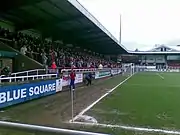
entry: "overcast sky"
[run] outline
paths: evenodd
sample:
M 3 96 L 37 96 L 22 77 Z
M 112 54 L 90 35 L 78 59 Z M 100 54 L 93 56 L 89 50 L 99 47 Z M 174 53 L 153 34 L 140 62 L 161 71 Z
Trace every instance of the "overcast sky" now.
M 126 48 L 130 50 L 135 50 L 133 49 L 138 48 L 141 50 L 145 50 L 151 48 L 156 44 L 172 44 L 170 45 L 180 44 L 180 0 L 77 0 L 102 23 L 118 40 L 119 38 L 119 34 L 120 24 L 119 26 L 120 18 L 120 13 L 122 16 L 122 43 Z

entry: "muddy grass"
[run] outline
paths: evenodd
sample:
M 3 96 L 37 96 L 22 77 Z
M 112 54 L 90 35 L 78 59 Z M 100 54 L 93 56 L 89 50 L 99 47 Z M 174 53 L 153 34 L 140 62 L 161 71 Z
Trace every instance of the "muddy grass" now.
M 69 90 L 64 92 L 61 92 L 57 94 L 37 100 L 11 107 L 0 112 L 0 118 L 1 120 L 18 122 L 23 123 L 34 124 L 50 126 L 57 127 L 62 127 L 62 124 L 67 121 L 71 119 L 71 98 Z M 123 76 L 115 76 L 115 77 L 98 80 L 93 82 L 93 85 L 88 87 L 86 86 L 82 86 L 77 88 L 75 93 L 74 110 L 74 115 L 76 115 L 89 105 L 96 100 L 106 92 L 113 87 L 118 84 L 127 77 Z

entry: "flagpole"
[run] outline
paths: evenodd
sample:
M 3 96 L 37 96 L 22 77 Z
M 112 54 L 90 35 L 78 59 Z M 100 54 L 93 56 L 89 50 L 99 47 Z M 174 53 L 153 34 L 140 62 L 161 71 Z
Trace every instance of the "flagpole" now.
M 120 15 L 120 22 L 119 26 L 120 24 L 119 35 L 119 44 L 121 44 L 121 13 Z
M 72 115 L 71 113 L 72 117 L 72 122 L 74 122 L 74 92 L 71 87 L 71 105 L 72 113 L 71 111 Z

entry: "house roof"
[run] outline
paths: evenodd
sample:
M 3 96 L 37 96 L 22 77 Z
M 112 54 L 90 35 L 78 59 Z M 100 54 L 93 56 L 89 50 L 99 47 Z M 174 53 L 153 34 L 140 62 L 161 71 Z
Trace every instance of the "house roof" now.
M 145 51 L 135 51 L 137 52 L 131 51 L 133 52 L 129 51 L 130 54 L 143 55 L 167 55 L 165 54 L 179 55 L 180 53 L 180 47 L 176 46 L 171 46 L 163 45 L 159 45 L 161 46 L 157 46 L 149 50 Z M 166 48 L 166 51 L 161 51 L 161 48 Z
M 177 50 L 177 48 L 169 46 L 163 45 L 159 45 L 161 46 L 157 46 L 147 51 L 148 52 L 158 52 L 160 50 L 158 49 L 165 48 L 167 48 L 165 49 L 169 52 L 175 52 L 180 50 Z

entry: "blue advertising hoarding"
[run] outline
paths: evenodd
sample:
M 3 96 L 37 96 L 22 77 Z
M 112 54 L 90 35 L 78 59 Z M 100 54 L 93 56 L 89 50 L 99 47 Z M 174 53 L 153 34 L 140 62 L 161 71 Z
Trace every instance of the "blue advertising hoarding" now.
M 58 87 L 61 85 L 60 80 L 49 80 L 45 81 L 35 82 L 33 83 L 23 84 L 11 86 L 1 86 L 0 89 L 0 108 L 6 107 L 12 105 L 20 103 L 37 98 L 38 98 L 52 94 L 54 94 L 62 89 L 62 87 Z

